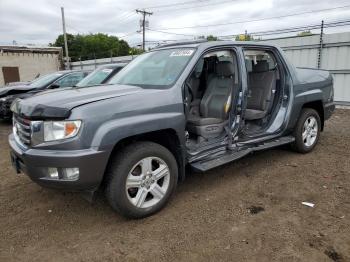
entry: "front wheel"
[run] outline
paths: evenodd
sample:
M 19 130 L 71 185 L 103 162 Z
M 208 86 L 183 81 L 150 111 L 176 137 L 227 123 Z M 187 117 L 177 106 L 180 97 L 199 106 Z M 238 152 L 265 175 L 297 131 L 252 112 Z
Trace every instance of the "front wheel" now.
M 137 142 L 125 148 L 112 159 L 112 163 L 107 174 L 107 179 L 106 196 L 112 208 L 126 217 L 131 218 L 142 218 L 154 214 L 165 206 L 175 189 L 177 184 L 178 172 L 177 162 L 171 152 L 164 147 L 158 144 L 150 142 Z
M 301 113 L 294 131 L 295 142 L 292 145 L 293 149 L 301 153 L 307 153 L 313 150 L 319 140 L 321 128 L 321 121 L 318 112 L 313 109 L 304 108 Z

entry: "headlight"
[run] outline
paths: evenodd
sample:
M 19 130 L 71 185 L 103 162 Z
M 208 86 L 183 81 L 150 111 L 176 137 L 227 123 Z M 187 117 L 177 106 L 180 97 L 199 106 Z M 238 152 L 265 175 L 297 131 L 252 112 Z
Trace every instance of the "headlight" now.
M 74 121 L 45 121 L 44 124 L 44 140 L 45 142 L 64 139 L 71 138 L 77 135 L 81 126 L 81 122 L 80 120 L 76 120 Z

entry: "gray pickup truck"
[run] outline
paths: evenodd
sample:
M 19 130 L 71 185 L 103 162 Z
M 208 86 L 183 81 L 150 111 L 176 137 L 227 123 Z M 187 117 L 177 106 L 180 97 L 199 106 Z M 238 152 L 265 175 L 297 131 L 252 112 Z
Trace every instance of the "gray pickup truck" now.
M 18 99 L 10 106 L 13 113 L 13 132 L 9 137 L 12 163 L 18 173 L 25 173 L 35 182 L 41 185 L 66 190 L 84 192 L 91 196 L 99 189 L 103 189 L 112 208 L 128 218 L 139 218 L 151 215 L 163 208 L 176 188 L 177 182 L 184 180 L 188 166 L 197 171 L 205 171 L 238 159 L 252 152 L 291 143 L 293 149 L 302 153 L 310 152 L 316 145 L 325 122 L 334 110 L 332 77 L 328 71 L 293 67 L 278 47 L 252 42 L 217 41 L 213 42 L 194 42 L 165 45 L 137 57 L 110 80 L 108 85 L 84 88 L 75 87 L 39 94 L 24 100 Z

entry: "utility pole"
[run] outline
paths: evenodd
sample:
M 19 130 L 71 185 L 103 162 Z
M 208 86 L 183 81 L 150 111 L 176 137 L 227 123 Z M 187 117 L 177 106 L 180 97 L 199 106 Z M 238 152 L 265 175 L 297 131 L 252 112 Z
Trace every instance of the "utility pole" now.
M 317 68 L 319 69 L 321 68 L 322 56 L 323 42 L 324 26 L 324 20 L 322 20 L 321 25 L 320 39 L 319 46 L 318 55 L 318 59 Z
M 65 49 L 65 53 L 66 57 L 65 58 L 66 62 L 65 66 L 66 64 L 66 69 L 70 69 L 70 63 L 69 59 L 68 48 L 66 32 L 65 20 L 64 13 L 64 9 L 65 8 L 61 7 L 62 21 L 63 31 L 64 41 Z
M 146 15 L 150 15 L 149 16 L 153 14 L 152 12 L 148 12 L 144 10 L 136 9 L 136 13 L 141 13 L 143 18 L 142 21 L 142 29 L 143 35 L 142 48 L 144 52 L 145 50 L 145 36 L 146 20 Z

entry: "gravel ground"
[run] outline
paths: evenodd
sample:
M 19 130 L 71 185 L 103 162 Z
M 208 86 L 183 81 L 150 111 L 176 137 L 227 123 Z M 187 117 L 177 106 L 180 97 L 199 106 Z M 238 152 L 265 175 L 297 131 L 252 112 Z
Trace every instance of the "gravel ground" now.
M 350 261 L 350 110 L 338 110 L 327 123 L 318 145 L 312 153 L 305 155 L 295 153 L 286 148 L 282 148 L 256 153 L 236 162 L 203 174 L 190 174 L 184 183 L 180 184 L 176 193 L 169 205 L 158 214 L 142 220 L 127 220 L 113 212 L 101 196 L 94 204 L 88 203 L 77 194 L 60 192 L 43 188 L 33 183 L 24 175 L 15 175 L 10 165 L 8 154 L 7 134 L 11 131 L 9 124 L 0 122 L 0 261 L 260 261 Z M 302 205 L 302 200 L 316 204 L 313 208 Z

